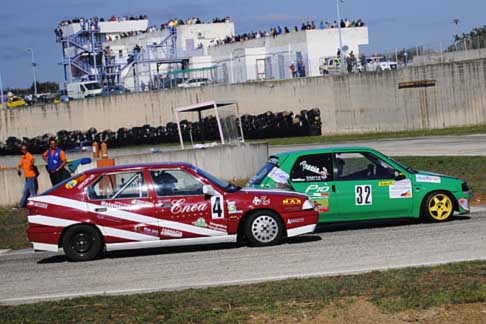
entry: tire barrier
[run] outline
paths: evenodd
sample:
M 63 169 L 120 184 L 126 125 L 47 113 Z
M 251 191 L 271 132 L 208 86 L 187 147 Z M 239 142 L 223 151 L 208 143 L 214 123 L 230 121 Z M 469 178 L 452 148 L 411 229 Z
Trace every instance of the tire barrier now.
M 144 125 L 140 127 L 126 128 L 121 128 L 116 131 L 110 130 L 99 131 L 93 127 L 84 133 L 78 130 L 72 131 L 60 130 L 55 134 L 46 134 L 32 138 L 25 138 L 8 137 L 5 143 L 0 143 L 0 155 L 13 155 L 20 154 L 20 147 L 23 142 L 28 146 L 31 153 L 40 154 L 48 148 L 48 138 L 55 137 L 58 141 L 58 145 L 67 151 L 79 149 L 82 145 L 89 146 L 94 142 L 106 142 L 110 148 L 115 148 L 131 146 L 175 143 L 179 142 L 177 123 L 170 122 L 163 126 L 154 127 L 150 125 Z M 263 139 L 285 137 L 312 136 L 321 135 L 321 121 L 319 107 L 308 110 L 301 110 L 298 115 L 287 111 L 278 113 L 268 112 L 256 116 L 246 114 L 240 117 L 245 139 Z M 191 137 L 194 142 L 203 140 L 210 141 L 219 140 L 219 131 L 215 116 L 204 117 L 201 122 L 191 122 L 187 120 L 181 120 L 181 130 L 185 141 L 190 141 Z

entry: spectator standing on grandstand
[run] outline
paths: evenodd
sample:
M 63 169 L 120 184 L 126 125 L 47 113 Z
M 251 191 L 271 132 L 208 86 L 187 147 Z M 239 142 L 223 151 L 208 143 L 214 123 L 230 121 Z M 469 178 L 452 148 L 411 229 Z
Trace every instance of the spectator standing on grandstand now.
M 46 167 L 50 177 L 51 182 L 53 186 L 57 184 L 70 177 L 69 172 L 65 168 L 67 162 L 66 158 L 65 153 L 61 148 L 57 147 L 57 140 L 54 138 L 49 138 L 49 145 L 48 149 L 44 152 L 42 156 L 47 165 Z
M 297 76 L 297 69 L 294 63 L 292 63 L 289 68 L 291 73 L 292 78 L 296 78 Z
M 25 180 L 24 188 L 23 190 L 19 205 L 20 208 L 24 208 L 26 205 L 27 198 L 36 196 L 36 180 L 37 173 L 36 175 L 35 159 L 28 151 L 27 145 L 23 144 L 20 149 L 22 156 L 19 163 L 17 167 L 17 171 L 19 178 L 23 173 Z

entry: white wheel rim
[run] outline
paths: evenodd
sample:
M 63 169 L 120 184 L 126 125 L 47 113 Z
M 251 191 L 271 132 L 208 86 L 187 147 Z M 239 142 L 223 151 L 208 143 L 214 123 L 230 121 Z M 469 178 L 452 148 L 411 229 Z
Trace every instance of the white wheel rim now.
M 261 215 L 254 219 L 251 227 L 251 231 L 254 238 L 260 242 L 265 243 L 270 242 L 275 239 L 278 233 L 278 223 L 274 218 L 267 215 Z

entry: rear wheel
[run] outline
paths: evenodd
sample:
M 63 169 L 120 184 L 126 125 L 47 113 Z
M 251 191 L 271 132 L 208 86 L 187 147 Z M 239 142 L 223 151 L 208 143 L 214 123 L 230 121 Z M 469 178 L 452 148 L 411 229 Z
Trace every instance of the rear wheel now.
M 69 260 L 77 262 L 80 261 L 87 261 L 93 259 L 100 254 L 102 247 L 102 239 L 98 231 L 93 226 L 87 225 L 78 225 L 68 229 L 63 237 L 62 244 L 65 253 Z
M 257 211 L 250 216 L 245 225 L 245 235 L 250 246 L 268 246 L 276 244 L 281 240 L 283 232 L 283 225 L 279 216 L 273 212 L 269 211 Z
M 453 202 L 451 198 L 447 193 L 443 192 L 436 192 L 429 195 L 426 199 L 423 208 L 422 215 L 424 219 L 433 222 L 443 222 L 449 219 L 452 215 L 454 211 L 454 206 Z

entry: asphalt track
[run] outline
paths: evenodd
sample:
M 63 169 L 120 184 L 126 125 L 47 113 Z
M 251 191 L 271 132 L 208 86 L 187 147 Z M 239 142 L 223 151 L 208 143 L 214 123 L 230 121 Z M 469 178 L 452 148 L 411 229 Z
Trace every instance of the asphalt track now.
M 109 253 L 103 259 L 82 263 L 69 263 L 63 255 L 45 252 L 37 253 L 27 250 L 5 253 L 0 255 L 0 304 L 15 304 L 103 294 L 126 294 L 165 290 L 174 290 L 222 285 L 240 284 L 282 279 L 355 273 L 412 266 L 429 265 L 468 260 L 486 260 L 486 208 L 479 208 L 467 216 L 455 217 L 452 221 L 441 224 L 426 224 L 409 221 L 388 221 L 343 225 L 328 225 L 319 228 L 317 233 L 294 238 L 278 246 L 263 248 L 251 248 L 235 245 L 217 245 L 201 247 L 167 248 L 138 251 Z

